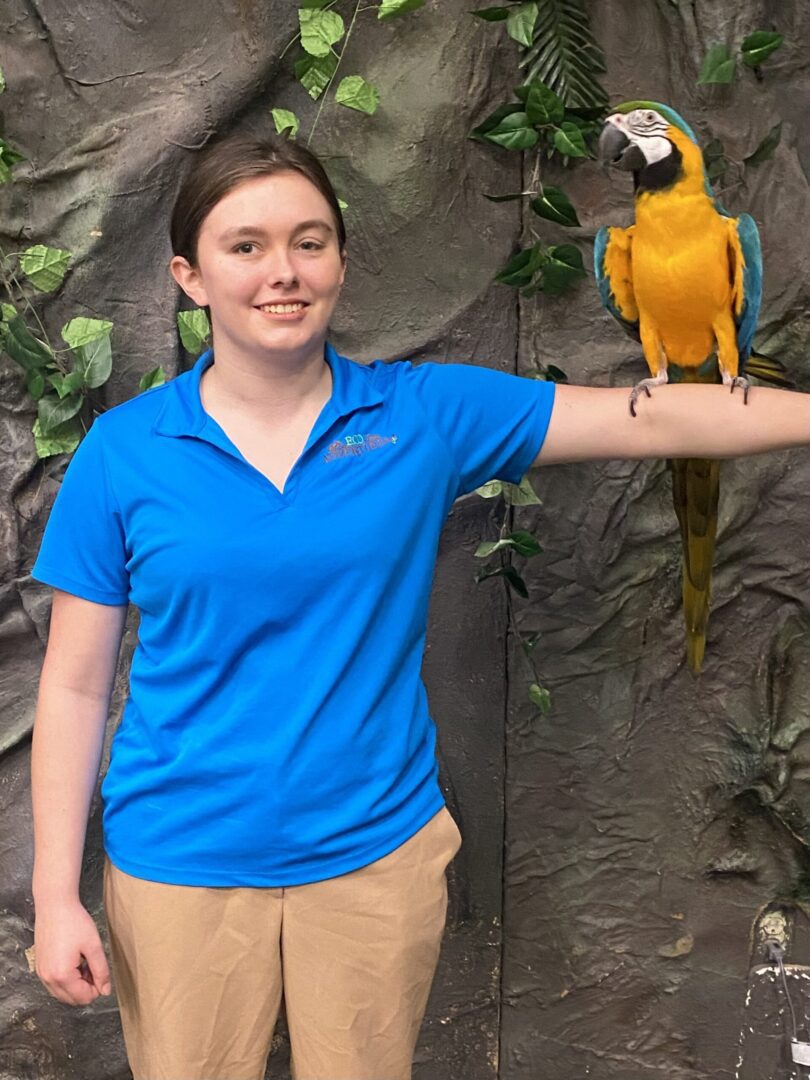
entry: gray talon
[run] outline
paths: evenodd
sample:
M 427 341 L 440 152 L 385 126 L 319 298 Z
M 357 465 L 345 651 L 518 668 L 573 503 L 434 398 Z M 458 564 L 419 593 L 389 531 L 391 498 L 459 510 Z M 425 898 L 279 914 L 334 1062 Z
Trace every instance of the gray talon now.
M 740 376 L 736 376 L 728 380 L 730 387 L 730 392 L 733 394 L 735 387 L 739 386 L 743 388 L 744 398 L 744 404 L 747 404 L 750 387 L 750 383 L 747 378 Z
M 629 407 L 631 416 L 636 417 L 635 403 L 643 390 L 646 394 L 651 399 L 651 394 L 650 387 L 660 385 L 667 380 L 665 374 L 663 378 L 652 378 L 641 380 L 632 390 L 629 399 Z

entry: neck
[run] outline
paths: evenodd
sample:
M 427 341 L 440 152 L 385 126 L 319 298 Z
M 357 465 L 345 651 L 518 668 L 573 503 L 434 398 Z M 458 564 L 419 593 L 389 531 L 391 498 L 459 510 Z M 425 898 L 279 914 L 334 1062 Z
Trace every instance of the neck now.
M 209 405 L 276 419 L 291 418 L 315 399 L 329 400 L 332 386 L 331 368 L 324 358 L 324 343 L 322 342 L 305 357 L 275 356 L 271 355 L 260 358 L 232 354 L 227 347 L 214 347 L 214 362 L 207 367 L 200 379 L 200 390 L 203 407 Z

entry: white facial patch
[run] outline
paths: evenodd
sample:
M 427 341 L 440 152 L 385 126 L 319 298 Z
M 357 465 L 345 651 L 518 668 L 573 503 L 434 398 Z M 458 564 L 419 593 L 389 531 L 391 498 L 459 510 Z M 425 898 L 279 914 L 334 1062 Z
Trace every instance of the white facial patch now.
M 653 164 L 663 159 L 672 153 L 672 145 L 669 140 L 661 136 L 645 136 L 635 135 L 635 140 L 642 151 L 648 163 Z

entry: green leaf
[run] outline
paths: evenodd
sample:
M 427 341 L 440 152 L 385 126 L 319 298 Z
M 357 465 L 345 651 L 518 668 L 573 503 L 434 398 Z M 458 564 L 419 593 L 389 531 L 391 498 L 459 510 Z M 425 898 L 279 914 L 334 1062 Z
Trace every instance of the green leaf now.
M 503 567 L 503 574 L 511 588 L 522 597 L 528 599 L 529 595 L 528 589 L 523 579 L 514 567 L 510 566 Z
M 23 155 L 14 149 L 0 137 L 0 157 L 4 160 L 6 164 L 10 166 L 25 159 Z
M 33 369 L 26 372 L 26 388 L 31 397 L 37 400 L 41 397 L 44 392 L 45 386 L 45 381 L 41 372 Z
M 516 112 L 504 117 L 494 129 L 486 133 L 485 139 L 511 150 L 523 150 L 534 146 L 538 141 L 539 137 L 534 128 L 528 125 L 526 112 Z
M 331 50 L 327 55 L 322 57 L 306 56 L 295 63 L 294 68 L 296 76 L 313 100 L 317 100 L 327 87 L 337 67 L 338 59 Z
M 34 337 L 27 328 L 21 315 L 18 314 L 8 321 L 4 345 L 5 352 L 16 362 L 26 370 L 37 369 L 53 360 L 53 354 L 50 348 Z
M 78 377 L 70 382 L 70 389 L 87 388 L 96 388 L 102 385 L 109 379 L 112 368 L 112 359 L 111 342 L 109 334 L 86 343 L 73 350 L 75 360 L 73 373 Z
M 534 29 L 532 46 L 519 62 L 519 67 L 527 69 L 526 83 L 538 79 L 560 96 L 567 107 L 597 108 L 604 109 L 608 101 L 608 95 L 595 76 L 606 71 L 604 56 L 591 31 L 588 16 L 581 0 L 542 0 L 538 5 L 539 13 Z
M 318 10 L 299 9 L 299 21 L 301 32 L 301 44 L 305 51 L 311 55 L 320 57 L 328 55 L 331 51 L 332 45 L 341 40 L 345 32 L 345 26 L 342 17 L 335 12 Z
M 142 392 L 157 386 L 166 384 L 166 373 L 160 364 L 158 366 L 145 373 L 139 381 L 139 390 Z
M 19 161 L 25 160 L 23 156 L 15 150 L 0 137 L 0 183 L 9 182 L 12 178 L 11 167 Z
M 519 286 L 529 282 L 537 271 L 543 264 L 547 257 L 540 244 L 536 244 L 532 247 L 524 249 L 511 258 L 505 267 L 495 275 L 494 281 L 508 285 Z
M 338 86 L 335 95 L 335 100 L 345 106 L 370 115 L 376 111 L 380 98 L 379 92 L 374 86 L 367 82 L 359 75 L 344 77 Z
M 181 341 L 185 350 L 190 354 L 196 356 L 202 352 L 211 336 L 211 326 L 206 312 L 202 307 L 188 311 L 180 311 L 177 316 L 177 323 Z
M 490 114 L 485 119 L 481 124 L 471 130 L 469 137 L 480 140 L 485 141 L 488 134 L 497 128 L 502 121 L 509 116 L 519 113 L 525 114 L 520 103 L 509 103 L 500 106 Z
M 338 197 L 338 203 L 342 212 L 349 208 L 349 204 L 342 199 Z
M 485 558 L 494 552 L 502 549 L 505 545 L 503 541 L 487 541 L 479 544 L 474 553 L 474 557 Z
M 56 384 L 59 397 L 62 398 L 75 391 L 84 389 L 83 376 L 83 371 L 81 367 L 75 368 L 62 378 L 60 383 Z M 55 378 L 49 375 L 49 381 L 55 382 Z
M 499 496 L 503 488 L 503 483 L 498 480 L 493 480 L 475 489 L 475 493 L 484 498 L 493 498 Z
M 16 308 L 13 304 L 7 303 L 2 303 L 0 306 L 0 318 L 6 322 L 11 321 L 18 313 Z
M 532 37 L 534 28 L 538 15 L 538 4 L 533 0 L 523 3 L 509 10 L 507 18 L 507 34 L 520 44 L 528 48 L 532 45 Z
M 579 157 L 588 156 L 582 132 L 576 124 L 570 121 L 564 121 L 561 126 L 554 130 L 553 140 L 555 148 L 561 153 L 570 157 Z
M 551 295 L 556 295 L 564 291 L 576 280 L 586 276 L 581 251 L 574 245 L 551 246 L 548 250 L 548 258 L 542 268 L 542 290 Z
M 475 10 L 469 13 L 486 21 L 501 21 L 507 18 L 511 9 L 504 7 L 492 7 L 488 8 Z
M 276 130 L 278 134 L 284 134 L 289 131 L 289 137 L 294 139 L 300 127 L 300 123 L 296 115 L 292 112 L 288 110 L 274 107 L 271 111 Z
M 70 252 L 66 250 L 47 247 L 43 245 L 35 245 L 22 252 L 19 259 L 21 268 L 23 272 L 38 292 L 49 292 L 57 288 L 64 279 L 71 256 Z
M 62 453 L 71 453 L 77 448 L 83 436 L 83 429 L 79 420 L 74 417 L 45 434 L 40 419 L 36 419 L 32 427 L 37 455 L 40 459 Z
M 6 88 L 6 82 L 4 74 L 0 67 L 0 93 L 4 92 Z
M 519 506 L 522 505 L 543 505 L 535 491 L 527 474 L 523 477 L 518 485 L 508 484 L 506 488 L 508 492 L 508 500 L 511 505 Z
M 580 222 L 573 206 L 565 193 L 560 189 L 550 185 L 544 185 L 542 194 L 531 201 L 531 208 L 540 217 L 565 226 L 579 226 Z
M 528 558 L 538 554 L 542 552 L 542 548 L 536 538 L 529 532 L 522 530 L 510 532 L 509 538 L 518 554 Z
M 537 193 L 533 191 L 528 191 L 499 195 L 491 195 L 484 193 L 482 193 L 484 197 L 490 201 L 497 203 L 520 199 L 527 196 L 531 196 Z
M 525 557 L 531 557 L 540 553 L 542 549 L 534 536 L 526 531 L 516 531 L 497 541 L 487 541 L 480 543 L 474 553 L 474 557 L 487 558 L 495 552 L 508 548 L 512 548 Z
M 784 36 L 776 32 L 756 31 L 744 39 L 741 46 L 742 57 L 745 64 L 751 67 L 757 67 L 783 43 Z
M 49 394 L 42 396 L 37 403 L 38 418 L 41 426 L 42 433 L 46 435 L 66 421 L 75 416 L 81 410 L 84 399 L 81 393 L 76 392 L 62 398 Z
M 782 123 L 778 122 L 768 133 L 758 146 L 751 154 L 744 158 L 744 162 L 746 166 L 755 166 L 770 158 L 781 140 Z
M 49 381 L 59 397 L 66 397 L 70 392 L 70 387 L 64 387 L 68 377 L 57 370 L 57 372 L 46 372 L 44 378 Z
M 551 697 L 549 691 L 538 684 L 534 683 L 529 686 L 528 695 L 530 700 L 534 704 L 545 714 L 549 713 L 551 706 Z
M 698 84 L 729 84 L 733 79 L 735 67 L 735 60 L 731 57 L 728 47 L 724 44 L 716 44 L 710 48 L 704 60 L 698 79 Z
M 496 576 L 503 576 L 505 571 L 505 567 L 498 565 L 486 565 L 478 570 L 474 576 L 474 580 L 478 583 L 491 577 Z
M 420 8 L 425 4 L 426 0 L 382 0 L 378 13 L 378 19 L 385 19 L 395 17 Z
M 90 343 L 109 335 L 113 327 L 113 323 L 109 321 L 82 317 L 78 317 L 69 321 L 61 330 L 61 335 L 71 349 L 76 350 Z
M 725 157 L 723 144 L 720 140 L 715 138 L 706 145 L 703 150 L 703 160 L 705 169 L 710 182 L 718 179 L 724 174 L 728 166 L 728 163 Z
M 548 381 L 567 383 L 568 381 L 568 376 L 563 370 L 556 366 L 551 364 L 546 366 L 546 375 Z
M 539 126 L 562 123 L 565 115 L 565 106 L 561 98 L 552 90 L 540 81 L 535 81 L 529 84 L 514 89 L 517 97 L 524 102 L 527 115 L 530 123 Z

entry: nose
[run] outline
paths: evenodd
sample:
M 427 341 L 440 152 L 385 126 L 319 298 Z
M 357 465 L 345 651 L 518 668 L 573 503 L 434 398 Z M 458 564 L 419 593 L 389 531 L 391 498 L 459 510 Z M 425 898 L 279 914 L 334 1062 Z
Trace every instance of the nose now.
M 297 283 L 297 273 L 288 251 L 284 249 L 272 254 L 268 261 L 267 274 L 268 282 L 275 286 L 289 287 Z

